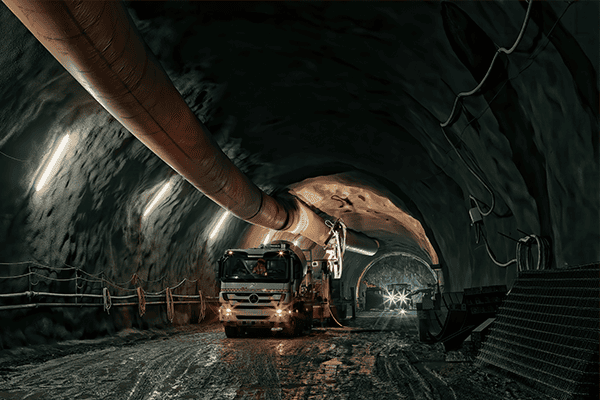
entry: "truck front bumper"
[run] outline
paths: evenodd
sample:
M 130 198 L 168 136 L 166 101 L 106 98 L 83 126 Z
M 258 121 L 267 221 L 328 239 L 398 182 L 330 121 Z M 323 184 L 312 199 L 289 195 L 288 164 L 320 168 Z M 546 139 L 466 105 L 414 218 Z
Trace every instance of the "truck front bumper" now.
M 291 321 L 292 313 L 290 310 L 282 310 L 278 312 L 274 309 L 256 309 L 230 308 L 226 306 L 221 306 L 219 310 L 219 318 L 224 326 L 249 327 L 262 328 L 276 328 L 285 326 Z

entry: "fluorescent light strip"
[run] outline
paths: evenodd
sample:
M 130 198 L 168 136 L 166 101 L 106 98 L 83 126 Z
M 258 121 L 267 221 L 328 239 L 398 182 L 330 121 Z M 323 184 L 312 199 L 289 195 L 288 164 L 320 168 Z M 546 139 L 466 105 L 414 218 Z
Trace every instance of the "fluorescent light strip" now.
M 146 209 L 143 215 L 144 217 L 151 213 L 161 199 L 165 194 L 170 187 L 172 182 L 168 181 L 163 186 L 159 192 L 154 198 L 150 204 Z
M 275 230 L 271 230 L 265 237 L 262 243 L 264 245 L 265 245 L 269 244 L 276 231 Z
M 51 160 L 38 183 L 36 187 L 36 191 L 39 191 L 43 187 L 59 158 L 63 152 L 67 144 L 69 139 L 69 135 L 68 134 L 63 137 L 58 148 L 55 152 L 51 159 Z
M 229 211 L 225 211 L 225 212 L 221 217 L 217 223 L 215 227 L 212 231 L 209 236 L 210 239 L 214 239 L 216 235 L 219 231 L 225 220 L 230 214 L 230 212 Z

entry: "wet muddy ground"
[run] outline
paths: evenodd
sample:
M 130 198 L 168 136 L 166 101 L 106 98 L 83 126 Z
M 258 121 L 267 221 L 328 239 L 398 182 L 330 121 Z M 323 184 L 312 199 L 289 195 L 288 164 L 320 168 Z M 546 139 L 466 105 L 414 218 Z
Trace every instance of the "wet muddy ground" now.
M 515 382 L 477 369 L 468 361 L 448 362 L 449 357 L 440 345 L 426 345 L 418 341 L 417 318 L 415 313 L 400 315 L 394 312 L 361 314 L 354 320 L 347 320 L 348 328 L 315 328 L 311 334 L 295 338 L 273 337 L 249 337 L 228 340 L 217 322 L 159 331 L 130 331 L 108 338 L 75 342 L 0 351 L 0 399 L 379 399 L 478 399 L 485 400 L 504 399 L 535 400 L 542 399 Z

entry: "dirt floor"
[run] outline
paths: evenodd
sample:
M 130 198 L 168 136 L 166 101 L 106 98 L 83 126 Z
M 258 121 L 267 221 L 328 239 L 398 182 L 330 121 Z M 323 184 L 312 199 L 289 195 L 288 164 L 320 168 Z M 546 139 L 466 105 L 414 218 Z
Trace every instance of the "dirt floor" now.
M 354 320 L 346 320 L 350 328 L 315 328 L 310 334 L 295 338 L 273 336 L 227 339 L 220 324 L 215 322 L 159 331 L 127 331 L 113 337 L 94 340 L 65 342 L 46 346 L 34 346 L 0 352 L 0 399 L 315 399 L 474 399 L 489 400 L 502 399 L 537 400 L 545 398 L 533 394 L 520 384 L 475 368 L 472 363 L 459 355 L 445 354 L 441 345 L 426 345 L 418 341 L 416 312 L 400 315 L 396 312 L 376 313 L 362 313 Z

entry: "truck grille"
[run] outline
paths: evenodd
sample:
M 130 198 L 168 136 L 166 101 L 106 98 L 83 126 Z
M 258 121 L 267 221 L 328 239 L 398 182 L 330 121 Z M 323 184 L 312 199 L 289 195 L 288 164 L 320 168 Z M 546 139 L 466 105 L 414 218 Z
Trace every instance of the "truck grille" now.
M 476 365 L 487 368 L 525 383 L 529 386 L 556 399 L 563 400 L 597 398 L 599 361 L 598 341 L 600 329 L 600 269 L 598 265 L 579 268 L 522 272 L 500 309 L 489 336 L 476 360 Z
M 270 318 L 267 316 L 250 316 L 238 315 L 235 317 L 239 320 L 264 320 Z
M 243 304 L 269 304 L 273 302 L 279 302 L 281 298 L 285 296 L 285 294 L 278 293 L 274 293 L 248 292 L 247 293 L 241 292 L 235 293 L 223 293 L 223 299 L 226 301 L 232 301 Z M 251 303 L 250 298 L 249 297 L 254 294 L 259 298 L 255 303 Z

